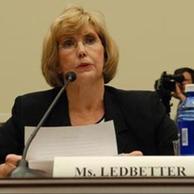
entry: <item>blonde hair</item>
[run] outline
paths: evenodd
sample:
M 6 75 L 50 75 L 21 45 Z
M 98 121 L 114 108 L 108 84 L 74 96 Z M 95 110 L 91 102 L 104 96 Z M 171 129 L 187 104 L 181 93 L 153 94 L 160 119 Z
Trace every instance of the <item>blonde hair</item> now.
M 105 83 L 107 83 L 113 79 L 116 73 L 119 55 L 117 46 L 113 40 L 108 33 L 102 15 L 98 12 L 89 12 L 85 11 L 82 7 L 73 5 L 73 6 L 68 7 L 63 11 L 61 15 L 57 17 L 51 25 L 46 36 L 45 36 L 43 44 L 42 57 L 41 66 L 43 74 L 48 84 L 53 87 L 59 87 L 63 85 L 63 80 L 61 74 L 57 72 L 59 68 L 58 53 L 58 42 L 61 37 L 70 34 L 74 34 L 81 29 L 84 25 L 88 24 L 92 25 L 99 36 L 104 47 L 104 54 L 105 60 L 104 64 L 103 73 Z

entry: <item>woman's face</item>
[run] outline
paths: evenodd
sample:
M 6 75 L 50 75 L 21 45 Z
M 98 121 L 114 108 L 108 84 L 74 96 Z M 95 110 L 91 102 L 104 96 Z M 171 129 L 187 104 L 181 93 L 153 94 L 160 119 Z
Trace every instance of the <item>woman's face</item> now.
M 61 73 L 65 73 L 69 71 L 73 71 L 77 74 L 77 78 L 80 79 L 85 79 L 89 78 L 98 79 L 103 79 L 104 54 L 104 48 L 100 39 L 98 35 L 94 29 L 91 25 L 87 25 L 82 28 L 79 32 L 71 36 L 66 36 L 62 37 L 59 41 L 59 61 L 60 67 L 59 72 Z

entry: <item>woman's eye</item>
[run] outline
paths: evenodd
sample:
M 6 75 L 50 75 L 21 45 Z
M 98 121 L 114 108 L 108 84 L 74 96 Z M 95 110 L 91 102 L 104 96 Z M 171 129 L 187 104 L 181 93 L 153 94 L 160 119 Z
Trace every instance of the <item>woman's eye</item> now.
M 96 37 L 89 35 L 90 36 L 86 36 L 84 41 L 86 45 L 87 44 L 92 44 L 96 42 Z
M 71 39 L 66 39 L 68 40 L 64 40 L 62 44 L 62 47 L 65 48 L 70 48 L 74 46 L 75 45 L 75 41 Z

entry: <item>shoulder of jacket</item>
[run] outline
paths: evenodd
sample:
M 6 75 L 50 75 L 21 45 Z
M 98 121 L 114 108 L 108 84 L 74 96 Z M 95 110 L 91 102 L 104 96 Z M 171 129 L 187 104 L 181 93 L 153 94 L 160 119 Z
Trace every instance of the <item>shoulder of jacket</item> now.
M 143 112 L 155 112 L 159 110 L 161 111 L 162 109 L 164 112 L 164 107 L 161 102 L 158 95 L 155 91 L 135 90 L 125 90 L 119 89 L 112 87 L 108 87 L 107 89 L 107 93 L 109 93 L 109 98 L 113 98 L 113 101 L 119 105 L 121 109 L 126 111 Z
M 51 96 L 56 95 L 59 90 L 59 88 L 53 88 L 51 89 L 39 91 L 28 93 L 18 96 L 16 97 L 18 98 L 22 98 L 23 100 L 28 99 L 40 98 L 44 98 L 49 96 L 53 97 Z
M 125 100 L 129 99 L 140 100 L 144 100 L 152 98 L 158 97 L 156 92 L 155 91 L 141 90 L 128 90 L 120 89 L 110 86 L 106 86 L 106 91 L 114 96 L 116 96 L 118 98 L 123 99 L 127 99 Z
M 60 88 L 53 88 L 48 90 L 40 91 L 29 93 L 22 95 L 16 97 L 14 105 L 15 106 L 26 109 L 31 109 L 37 107 L 35 108 L 40 108 L 45 106 L 45 107 L 49 106 L 49 105 L 52 101 L 56 95 L 59 89 Z

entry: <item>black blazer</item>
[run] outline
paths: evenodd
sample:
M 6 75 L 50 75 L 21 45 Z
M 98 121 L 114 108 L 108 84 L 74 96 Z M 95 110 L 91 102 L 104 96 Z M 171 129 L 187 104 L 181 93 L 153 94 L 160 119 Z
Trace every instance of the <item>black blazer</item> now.
M 177 130 L 174 123 L 167 115 L 164 108 L 155 92 L 147 91 L 130 91 L 120 90 L 109 86 L 105 86 L 104 102 L 105 110 L 105 121 L 113 120 L 115 128 L 117 140 L 118 150 L 119 153 L 128 153 L 134 150 L 141 150 L 144 155 L 166 155 L 173 154 L 173 150 L 172 141 L 177 138 Z M 36 126 L 45 112 L 56 95 L 60 88 L 55 88 L 50 90 L 32 93 L 17 97 L 12 110 L 12 116 L 0 129 L 0 161 L 3 162 L 5 157 L 8 153 L 12 153 L 21 154 L 24 146 L 24 126 Z M 64 93 L 45 122 L 43 126 L 66 126 L 70 125 L 70 121 L 68 112 L 68 103 L 66 93 Z

